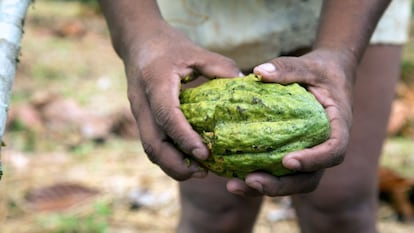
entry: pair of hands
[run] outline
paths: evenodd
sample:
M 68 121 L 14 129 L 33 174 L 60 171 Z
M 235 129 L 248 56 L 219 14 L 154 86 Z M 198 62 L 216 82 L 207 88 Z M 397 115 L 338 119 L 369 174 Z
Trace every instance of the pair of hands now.
M 179 32 L 166 24 L 161 24 L 159 28 L 142 40 L 129 48 L 128 55 L 124 57 L 128 86 L 128 96 L 132 111 L 137 121 L 144 150 L 152 162 L 157 164 L 165 173 L 177 180 L 184 180 L 192 178 L 204 178 L 208 173 L 194 160 L 188 165 L 185 154 L 189 154 L 198 159 L 206 159 L 209 155 L 209 151 L 203 143 L 201 138 L 191 127 L 180 110 L 180 104 L 178 98 L 182 79 L 187 76 L 195 78 L 202 76 L 209 78 L 220 77 L 235 77 L 241 74 L 233 60 L 203 49 L 197 46 Z M 257 172 L 249 174 L 244 181 L 237 179 L 230 179 L 227 184 L 228 191 L 241 195 L 258 195 L 279 196 L 312 191 L 318 184 L 324 169 L 342 163 L 348 141 L 352 118 L 351 104 L 352 100 L 352 83 L 354 66 L 351 58 L 344 54 L 331 49 L 317 49 L 301 57 L 279 57 L 254 68 L 254 73 L 262 76 L 262 82 L 275 82 L 285 84 L 295 82 L 304 84 L 307 88 L 325 108 L 331 125 L 331 137 L 325 142 L 312 148 L 288 154 L 283 160 L 283 166 L 301 173 L 282 177 L 275 177 L 265 173 Z

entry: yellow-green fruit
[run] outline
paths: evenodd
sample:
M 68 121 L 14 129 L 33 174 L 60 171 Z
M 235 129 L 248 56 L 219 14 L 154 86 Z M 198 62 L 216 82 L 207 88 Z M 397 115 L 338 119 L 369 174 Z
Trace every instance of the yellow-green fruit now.
M 224 79 L 214 79 L 194 88 L 183 90 L 180 95 L 181 109 L 193 128 L 200 134 L 212 152 L 209 159 L 200 162 L 211 171 L 219 175 L 229 177 L 238 177 L 244 179 L 247 174 L 256 171 L 265 171 L 278 177 L 294 172 L 283 167 L 282 162 L 283 156 L 290 152 L 308 148 L 321 143 L 330 136 L 330 126 L 324 109 L 311 93 L 298 84 L 281 85 L 274 83 L 261 83 L 256 75 L 250 75 L 242 78 Z

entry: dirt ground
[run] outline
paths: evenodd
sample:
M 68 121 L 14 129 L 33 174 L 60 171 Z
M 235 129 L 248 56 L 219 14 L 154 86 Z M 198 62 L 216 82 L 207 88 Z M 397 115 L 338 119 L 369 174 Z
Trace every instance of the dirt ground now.
M 112 49 L 105 23 L 93 7 L 85 7 L 72 2 L 37 0 L 30 9 L 26 23 L 18 72 L 13 89 L 11 110 L 19 121 L 10 124 L 4 140 L 6 144 L 2 151 L 3 163 L 5 175 L 0 182 L 0 233 L 81 233 L 108 232 L 121 233 L 138 232 L 155 233 L 173 232 L 179 216 L 179 202 L 177 194 L 176 183 L 166 176 L 154 165 L 148 161 L 136 135 L 124 136 L 107 130 L 102 124 L 104 118 L 113 119 L 115 114 L 122 112 L 129 107 L 126 96 L 126 85 L 122 65 Z M 414 178 L 414 152 L 412 120 L 406 119 L 405 128 L 389 137 L 385 145 L 381 163 L 405 176 Z M 275 232 L 299 233 L 288 198 L 266 198 L 254 232 L 259 233 Z M 414 226 L 397 221 L 396 215 L 388 205 L 381 203 L 378 217 L 378 225 L 381 233 L 405 233 L 414 232 Z M 414 80 L 414 41 L 406 46 L 402 67 L 405 80 Z M 57 99 L 63 100 L 67 108 L 49 108 L 48 112 L 44 106 Z M 88 134 L 76 124 L 83 125 L 91 119 L 92 129 L 103 133 Z M 46 121 L 50 115 L 62 120 L 56 133 L 56 122 Z M 86 116 L 80 123 L 69 116 L 76 110 L 79 116 Z M 411 90 L 409 85 L 403 84 L 403 91 Z M 43 111 L 41 117 L 37 111 L 40 107 Z

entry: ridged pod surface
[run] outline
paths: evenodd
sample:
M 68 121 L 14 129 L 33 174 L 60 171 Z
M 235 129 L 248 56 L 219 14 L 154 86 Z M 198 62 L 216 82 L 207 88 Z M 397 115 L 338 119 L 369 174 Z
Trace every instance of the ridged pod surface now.
M 324 109 L 311 93 L 298 84 L 281 85 L 281 84 L 260 82 L 258 77 L 254 75 L 249 75 L 245 77 L 228 79 L 214 79 L 194 88 L 185 89 L 180 94 L 181 109 L 192 127 L 201 135 L 211 152 L 209 159 L 200 162 L 207 168 L 220 176 L 244 178 L 249 173 L 256 171 L 264 171 L 277 176 L 287 175 L 294 172 L 283 167 L 282 162 L 283 156 L 290 152 L 308 148 L 321 143 L 330 136 L 330 126 Z

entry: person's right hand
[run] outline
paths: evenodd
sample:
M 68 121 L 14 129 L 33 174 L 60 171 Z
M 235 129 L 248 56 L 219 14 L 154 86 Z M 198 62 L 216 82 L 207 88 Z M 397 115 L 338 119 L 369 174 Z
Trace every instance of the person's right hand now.
M 223 77 L 236 77 L 241 73 L 233 61 L 218 54 L 207 51 L 195 45 L 181 33 L 162 21 L 150 31 L 143 35 L 139 35 L 140 39 L 128 48 L 127 55 L 123 59 L 127 75 L 128 95 L 132 111 L 137 122 L 143 147 L 150 160 L 158 165 L 168 175 L 177 180 L 184 180 L 194 177 L 204 177 L 207 173 L 192 157 L 199 159 L 206 159 L 209 155 L 209 150 L 203 143 L 201 137 L 192 128 L 185 118 L 180 109 L 179 95 L 182 79 L 186 77 L 196 78 L 201 75 L 208 78 Z
M 254 172 L 248 175 L 245 180 L 231 179 L 226 186 L 230 192 L 243 195 L 260 195 L 275 196 L 290 195 L 300 193 L 307 193 L 313 191 L 318 185 L 325 169 L 335 166 L 343 162 L 349 139 L 352 122 L 352 99 L 354 74 L 357 66 L 357 62 L 354 56 L 341 50 L 316 49 L 300 57 L 279 57 L 271 60 L 267 63 L 258 66 L 254 69 L 254 73 L 261 76 L 263 82 L 286 84 L 299 83 L 312 93 L 324 108 L 330 123 L 330 137 L 326 141 L 312 147 L 297 151 L 291 152 L 285 155 L 282 162 L 284 167 L 298 172 L 295 174 L 277 177 L 261 172 Z

